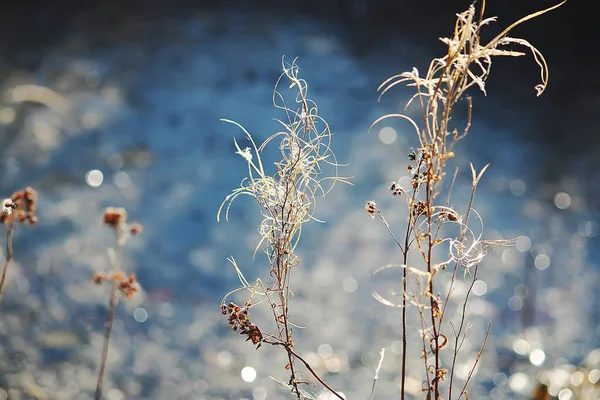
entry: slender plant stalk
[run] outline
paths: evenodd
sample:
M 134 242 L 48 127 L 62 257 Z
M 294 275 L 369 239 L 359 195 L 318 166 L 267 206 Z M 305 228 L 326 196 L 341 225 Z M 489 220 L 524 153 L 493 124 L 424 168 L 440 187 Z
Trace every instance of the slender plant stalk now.
M 407 304 L 406 300 L 408 295 L 407 287 L 408 273 L 408 268 L 403 268 L 403 288 L 402 311 L 402 347 L 403 349 L 402 354 L 401 400 L 405 400 L 406 373 L 407 351 L 407 345 L 408 341 L 407 334 Z M 412 207 L 409 207 L 409 214 L 405 238 L 403 253 L 403 265 L 408 266 L 408 254 L 410 243 L 410 235 L 413 222 Z M 414 203 L 417 193 L 418 192 L 414 191 L 411 199 L 411 203 Z
M 369 400 L 373 400 L 373 399 L 376 383 L 379 378 L 379 373 L 381 369 L 385 355 L 385 348 L 382 348 L 380 354 L 380 358 L 376 368 L 371 391 L 369 398 Z
M 285 113 L 285 120 L 277 120 L 285 129 L 265 139 L 262 145 L 257 146 L 251 136 L 241 125 L 229 120 L 223 120 L 241 128 L 253 146 L 242 149 L 234 139 L 238 154 L 244 158 L 248 166 L 248 178 L 243 181 L 241 186 L 227 196 L 218 211 L 217 221 L 223 209 L 227 220 L 230 204 L 241 194 L 252 196 L 262 209 L 263 220 L 259 228 L 261 239 L 255 250 L 263 249 L 269 262 L 271 280 L 266 288 L 258 278 L 256 285 L 250 285 L 234 262 L 235 267 L 243 287 L 253 295 L 257 293 L 266 298 L 273 312 L 277 333 L 273 335 L 263 333 L 250 319 L 249 312 L 254 305 L 249 299 L 242 307 L 223 299 L 221 311 L 234 331 L 238 331 L 259 348 L 262 342 L 283 346 L 287 353 L 288 362 L 285 368 L 290 373 L 287 386 L 301 400 L 302 394 L 299 385 L 308 383 L 300 379 L 299 366 L 293 364 L 299 359 L 322 385 L 339 399 L 343 398 L 322 380 L 307 363 L 294 351 L 293 330 L 294 325 L 290 319 L 291 279 L 292 271 L 300 262 L 295 252 L 305 222 L 316 220 L 313 216 L 317 197 L 325 196 L 337 181 L 347 181 L 337 175 L 339 166 L 330 147 L 332 134 L 326 122 L 318 114 L 316 104 L 307 98 L 307 83 L 298 77 L 298 68 L 295 61 L 290 64 L 282 60 L 283 73 L 277 81 L 273 95 L 273 106 Z M 263 167 L 260 153 L 274 138 L 280 138 L 281 161 L 274 163 L 277 169 L 273 175 L 268 175 Z M 298 92 L 295 96 L 295 107 L 288 107 L 286 97 L 278 89 L 283 78 L 289 79 L 291 84 L 288 88 Z M 320 164 L 327 164 L 333 171 L 324 174 Z
M 440 40 L 448 46 L 448 52 L 441 58 L 434 58 L 424 76 L 416 69 L 393 76 L 382 83 L 378 89 L 381 96 L 396 85 L 405 84 L 416 88 L 416 92 L 407 103 L 407 108 L 415 99 L 420 105 L 423 124 L 418 124 L 406 114 L 400 113 L 389 114 L 377 119 L 372 126 L 388 118 L 400 118 L 412 125 L 419 141 L 419 163 L 415 166 L 416 154 L 410 153 L 408 170 L 411 177 L 412 199 L 408 199 L 409 225 L 403 247 L 397 240 L 388 224 L 384 224 L 403 253 L 403 343 L 401 399 L 405 400 L 406 351 L 407 346 L 406 325 L 407 286 L 409 270 L 421 279 L 427 278 L 427 282 L 419 286 L 419 292 L 413 292 L 421 320 L 422 336 L 428 399 L 440 400 L 440 386 L 448 371 L 442 367 L 440 351 L 446 344 L 448 339 L 441 329 L 459 268 L 464 268 L 465 273 L 475 267 L 475 274 L 463 303 L 460 325 L 457 331 L 451 323 L 455 336 L 455 347 L 451 365 L 449 399 L 451 399 L 457 355 L 465 339 L 465 324 L 466 308 L 473 286 L 477 279 L 477 267 L 491 247 L 506 245 L 512 241 L 500 240 L 493 241 L 482 240 L 468 227 L 469 217 L 472 212 L 478 215 L 472 208 L 474 194 L 478 183 L 487 166 L 477 174 L 472 164 L 473 184 L 468 210 L 462 217 L 450 207 L 450 194 L 456 177 L 455 173 L 445 206 L 436 206 L 435 201 L 442 191 L 441 185 L 447 160 L 454 157 L 453 146 L 466 136 L 471 125 L 472 109 L 471 99 L 467 97 L 468 122 L 461 133 L 451 125 L 454 108 L 470 87 L 477 87 L 485 94 L 485 84 L 491 69 L 491 58 L 496 57 L 518 57 L 526 54 L 517 50 L 516 45 L 530 50 L 540 69 L 541 83 L 535 86 L 538 97 L 545 90 L 548 82 L 548 66 L 541 53 L 526 40 L 506 36 L 515 26 L 561 6 L 566 0 L 554 6 L 519 19 L 486 44 L 481 43 L 481 28 L 496 20 L 493 18 L 484 18 L 485 0 L 483 1 L 477 14 L 473 4 L 463 13 L 458 14 L 454 31 L 451 36 Z M 435 290 L 435 275 L 453 262 L 454 267 L 449 288 L 444 299 L 439 298 Z M 420 268 L 407 265 L 409 247 L 414 242 L 422 257 L 424 266 Z M 457 238 L 438 238 L 442 225 L 447 222 L 459 224 L 460 230 Z M 439 263 L 433 261 L 433 249 L 441 243 L 449 243 L 449 258 Z M 381 213 L 373 201 L 369 201 L 365 211 L 373 217 Z M 406 191 L 394 182 L 390 189 L 394 196 L 407 195 Z M 422 184 L 426 192 L 416 204 L 417 193 Z M 378 295 L 374 297 L 386 305 L 397 306 Z M 420 295 L 430 299 L 426 305 L 419 302 Z M 468 397 L 465 386 L 458 397 Z M 477 362 L 482 354 L 483 346 L 478 355 Z M 474 373 L 475 364 L 467 382 Z M 428 356 L 433 358 L 430 364 Z
M 104 340 L 99 372 L 95 396 L 95 400 L 102 400 L 103 380 L 105 372 L 110 338 L 116 309 L 118 303 L 117 288 L 117 283 L 113 283 L 109 304 L 107 318 L 105 323 Z
M 486 331 L 486 336 L 485 334 L 484 340 L 478 352 L 473 366 L 469 372 L 466 380 L 462 388 L 461 393 L 458 399 L 459 400 L 465 395 L 466 400 L 468 400 L 468 395 L 466 389 L 470 381 L 481 358 L 484 349 L 487 343 L 491 329 L 491 322 L 490 322 Z
M 309 371 L 326 389 L 330 391 L 333 395 L 342 400 L 346 400 L 342 396 L 338 394 L 335 390 L 324 381 L 320 378 L 307 361 L 306 361 L 289 347 L 287 347 L 288 352 L 301 361 Z
M 112 282 L 108 310 L 107 318 L 105 323 L 103 348 L 101 356 L 97 385 L 94 400 L 102 400 L 103 383 L 107 360 L 109 345 L 116 309 L 118 302 L 118 282 Z M 115 229 L 115 238 L 116 244 L 115 248 L 114 267 L 116 270 L 120 270 L 121 263 L 120 258 L 122 250 L 122 245 L 120 242 L 120 226 Z
M 14 223 L 12 220 L 7 227 L 7 237 L 6 248 L 7 252 L 3 268 L 2 276 L 0 282 L 0 304 L 3 296 L 3 292 L 5 284 L 7 272 L 9 266 L 13 259 L 13 246 L 12 241 L 14 229 Z

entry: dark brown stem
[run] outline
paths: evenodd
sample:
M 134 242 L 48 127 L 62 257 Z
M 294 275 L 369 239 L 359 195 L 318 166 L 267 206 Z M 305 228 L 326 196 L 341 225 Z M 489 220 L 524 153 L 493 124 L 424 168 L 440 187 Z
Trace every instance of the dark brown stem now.
M 320 378 L 312 368 L 309 363 L 296 353 L 288 346 L 286 346 L 288 353 L 292 355 L 296 358 L 300 360 L 316 379 L 328 390 L 339 399 L 344 400 L 344 399 L 345 398 L 340 395 L 332 388 Z
M 427 289 L 429 293 L 431 310 L 431 319 L 434 343 L 435 349 L 434 353 L 435 357 L 435 376 L 433 381 L 434 387 L 434 399 L 439 400 L 439 379 L 437 379 L 437 373 L 439 369 L 439 347 L 435 313 L 435 296 L 433 288 L 433 279 L 430 277 Z M 432 209 L 431 204 L 433 200 L 432 195 L 433 188 L 429 177 L 427 183 L 427 192 L 426 197 L 428 209 L 427 211 L 428 225 L 428 238 L 427 261 L 427 271 L 429 274 L 433 274 L 432 265 L 432 256 L 433 242 L 431 225 L 432 227 Z M 428 167 L 428 176 L 430 175 L 429 171 L 432 167 Z
M 108 352 L 110 337 L 112 329 L 116 307 L 118 302 L 116 283 L 112 285 L 110 300 L 109 302 L 108 313 L 105 325 L 104 337 L 104 341 L 97 384 L 95 396 L 95 400 L 101 400 L 102 397 L 103 381 L 105 371 Z
M 284 327 L 286 332 L 285 337 L 286 335 L 286 347 L 288 356 L 288 360 L 289 364 L 291 376 L 290 382 L 294 389 L 297 396 L 299 400 L 301 399 L 300 392 L 298 388 L 298 384 L 296 380 L 296 375 L 294 367 L 293 362 L 292 354 L 296 354 L 291 350 L 291 342 L 292 342 L 290 337 L 289 332 L 287 321 L 287 312 L 284 318 Z M 302 361 L 307 365 L 302 359 Z M 311 368 L 308 366 L 309 370 Z M 299 358 L 301 357 L 296 357 Z
M 407 282 L 408 278 L 407 274 L 408 270 L 407 266 L 408 260 L 409 242 L 410 244 L 409 238 L 411 231 L 413 217 L 412 212 L 412 205 L 416 198 L 417 191 L 415 190 L 413 193 L 411 202 L 409 204 L 408 211 L 409 215 L 405 237 L 405 240 L 403 252 L 403 262 L 404 266 L 403 275 L 403 288 L 402 311 L 402 355 L 401 400 L 405 400 L 406 373 L 407 351 L 407 309 L 406 297 L 407 299 Z
M 12 240 L 14 228 L 14 222 L 10 221 L 7 227 L 7 241 L 6 246 L 7 252 L 5 262 L 3 267 L 2 276 L 0 282 L 0 304 L 2 300 L 3 291 L 5 284 L 7 272 L 9 265 L 13 259 L 13 251 Z

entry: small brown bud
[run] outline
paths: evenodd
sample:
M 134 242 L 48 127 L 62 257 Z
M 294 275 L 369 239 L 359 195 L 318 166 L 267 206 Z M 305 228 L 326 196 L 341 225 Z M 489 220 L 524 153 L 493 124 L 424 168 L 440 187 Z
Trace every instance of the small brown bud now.
M 120 225 L 126 221 L 127 214 L 125 209 L 123 208 L 108 207 L 105 209 L 104 220 L 104 224 L 117 229 Z
M 137 235 L 143 232 L 143 227 L 141 224 L 137 223 L 134 223 L 129 226 L 130 230 L 130 233 L 133 235 Z
M 102 273 L 97 273 L 93 275 L 92 282 L 97 285 L 101 284 L 105 279 L 105 275 Z
M 365 211 L 370 215 L 373 217 L 377 211 L 376 203 L 372 201 L 368 201 L 366 205 Z

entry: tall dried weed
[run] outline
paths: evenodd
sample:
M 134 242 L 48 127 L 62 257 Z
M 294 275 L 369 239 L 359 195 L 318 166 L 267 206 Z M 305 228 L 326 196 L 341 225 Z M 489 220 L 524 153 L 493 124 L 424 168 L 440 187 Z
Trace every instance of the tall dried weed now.
M 218 212 L 217 220 L 224 213 L 228 219 L 230 205 L 238 196 L 245 195 L 252 197 L 260 207 L 263 219 L 259 227 L 260 240 L 254 253 L 262 249 L 269 263 L 269 279 L 264 282 L 259 277 L 253 285 L 246 279 L 234 258 L 230 259 L 238 274 L 242 287 L 226 295 L 221 305 L 222 313 L 227 316 L 229 325 L 258 347 L 263 343 L 280 346 L 286 351 L 288 362 L 285 368 L 291 374 L 287 385 L 299 399 L 307 395 L 299 386 L 305 381 L 300 379 L 296 362 L 300 361 L 316 379 L 336 396 L 342 398 L 322 380 L 311 367 L 294 349 L 293 330 L 294 326 L 289 316 L 293 282 L 291 277 L 301 261 L 295 252 L 305 223 L 318 220 L 314 215 L 318 197 L 325 196 L 337 182 L 348 182 L 338 175 L 339 165 L 331 148 L 332 133 L 327 123 L 318 113 L 318 106 L 307 97 L 307 83 L 297 75 L 299 70 L 295 60 L 288 64 L 282 59 L 283 72 L 275 85 L 273 100 L 274 107 L 284 114 L 285 119 L 278 121 L 283 129 L 268 138 L 258 147 L 252 137 L 241 125 L 229 120 L 222 120 L 236 125 L 243 130 L 252 147 L 241 148 L 234 139 L 237 152 L 247 163 L 248 174 L 239 187 L 226 197 Z M 267 302 L 272 311 L 276 329 L 275 333 L 267 333 L 251 322 L 250 311 L 256 304 Z M 275 171 L 271 174 L 266 171 L 260 154 L 268 144 L 277 139 L 282 159 L 275 163 Z M 249 292 L 249 299 L 241 306 L 227 300 L 228 296 L 241 289 Z M 288 82 L 290 90 L 295 92 L 293 105 L 289 105 L 280 87 Z M 261 297 L 257 302 L 254 296 Z
M 103 219 L 103 224 L 113 230 L 115 237 L 115 247 L 108 250 L 111 267 L 111 271 L 106 274 L 102 273 L 96 273 L 92 279 L 93 283 L 99 285 L 106 282 L 110 285 L 110 293 L 107 317 L 104 328 L 103 346 L 101 356 L 95 395 L 95 400 L 102 400 L 103 385 L 108 353 L 110 338 L 116 309 L 119 299 L 119 295 L 126 298 L 131 298 L 138 292 L 139 286 L 135 274 L 126 275 L 122 268 L 122 263 L 121 259 L 124 247 L 131 236 L 137 235 L 141 233 L 143 228 L 139 223 L 127 223 L 127 211 L 123 208 L 108 207 L 105 211 Z
M 39 219 L 35 215 L 37 208 L 37 193 L 32 187 L 28 187 L 22 190 L 14 192 L 11 197 L 4 200 L 2 205 L 2 209 L 0 213 L 0 223 L 7 225 L 6 255 L 0 279 L 0 302 L 1 304 L 9 266 L 12 261 L 14 256 L 13 251 L 13 235 L 16 224 L 26 224 L 35 225 Z
M 418 122 L 405 113 L 390 114 L 377 119 L 373 125 L 390 118 L 401 118 L 411 125 L 418 140 L 418 149 L 409 155 L 407 168 L 411 187 L 404 188 L 394 181 L 390 188 L 392 195 L 404 199 L 408 216 L 403 239 L 398 239 L 374 201 L 367 202 L 366 212 L 373 217 L 378 217 L 392 236 L 402 255 L 402 263 L 382 266 L 375 273 L 392 268 L 400 268 L 403 272 L 401 301 L 374 292 L 374 297 L 383 304 L 402 309 L 403 338 L 402 342 L 401 399 L 406 398 L 407 356 L 408 339 L 407 310 L 411 305 L 416 309 L 420 323 L 419 330 L 425 380 L 422 387 L 427 399 L 441 399 L 444 392 L 449 400 L 457 392 L 459 398 L 468 398 L 467 386 L 478 364 L 489 333 L 489 327 L 471 368 L 461 387 L 457 391 L 454 386 L 458 354 L 465 341 L 467 327 L 466 308 L 477 277 L 479 265 L 490 249 L 511 244 L 509 240 L 482 240 L 483 222 L 473 207 L 475 191 L 488 165 L 478 170 L 471 164 L 471 193 L 469 202 L 462 213 L 456 208 L 450 206 L 452 190 L 458 171 L 454 173 L 451 183 L 446 190 L 442 184 L 448 160 L 454 157 L 453 147 L 467 135 L 471 127 L 472 103 L 470 97 L 466 97 L 468 114 L 465 126 L 459 127 L 453 122 L 455 107 L 473 86 L 486 93 L 485 83 L 490 74 L 493 57 L 518 57 L 526 54 L 514 49 L 522 47 L 530 51 L 539 67 L 541 81 L 535 88 L 538 96 L 544 92 L 548 83 L 548 67 L 542 54 L 526 40 L 507 36 L 513 28 L 522 23 L 559 7 L 565 2 L 527 16 L 510 25 L 485 45 L 481 40 L 481 29 L 497 19 L 484 17 L 485 0 L 478 11 L 474 4 L 457 16 L 453 36 L 440 39 L 449 49 L 444 56 L 432 60 L 423 77 L 416 68 L 387 79 L 379 88 L 381 96 L 400 84 L 415 88 L 415 93 L 407 103 L 405 110 L 416 103 L 422 117 Z M 451 318 L 446 316 L 458 276 L 465 280 L 467 291 L 456 311 L 459 315 L 457 322 L 444 323 Z M 440 276 L 449 267 L 451 272 L 449 289 L 442 294 Z M 444 365 L 440 354 L 450 342 L 453 346 L 450 361 Z M 442 228 L 448 225 L 455 225 L 454 235 L 451 229 Z M 473 219 L 477 220 L 477 228 L 470 227 Z M 443 390 L 443 381 L 449 382 L 447 388 Z M 445 199 L 439 199 L 442 193 L 446 194 Z

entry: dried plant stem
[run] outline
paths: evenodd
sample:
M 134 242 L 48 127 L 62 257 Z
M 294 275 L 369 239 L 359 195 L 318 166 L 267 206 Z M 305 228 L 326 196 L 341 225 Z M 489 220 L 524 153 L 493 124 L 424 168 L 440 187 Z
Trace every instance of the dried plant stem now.
M 1 304 L 6 278 L 7 272 L 9 265 L 13 259 L 13 248 L 12 241 L 14 229 L 14 222 L 11 221 L 7 227 L 7 238 L 6 249 L 7 251 L 2 273 L 2 276 L 0 282 L 0 302 Z
M 481 29 L 497 19 L 493 17 L 484 19 L 485 0 L 483 0 L 478 14 L 474 4 L 462 13 L 458 14 L 453 34 L 440 40 L 449 47 L 444 57 L 432 59 L 424 76 L 416 68 L 391 77 L 378 86 L 381 96 L 400 83 L 415 88 L 416 92 L 407 103 L 406 108 L 414 101 L 420 106 L 423 122 L 419 124 L 406 114 L 400 113 L 389 114 L 377 119 L 372 126 L 388 118 L 400 118 L 412 125 L 420 145 L 417 152 L 410 152 L 408 169 L 413 196 L 407 203 L 410 219 L 403 247 L 392 233 L 394 240 L 403 252 L 403 265 L 386 266 L 404 267 L 402 308 L 407 306 L 407 280 L 409 269 L 420 281 L 418 292 L 413 291 L 409 300 L 418 307 L 422 332 L 423 352 L 428 400 L 440 400 L 440 386 L 448 371 L 443 367 L 440 352 L 448 340 L 442 329 L 445 315 L 455 284 L 458 268 L 464 269 L 465 275 L 475 269 L 472 282 L 462 305 L 462 314 L 458 330 L 450 323 L 456 336 L 450 376 L 449 399 L 452 398 L 453 381 L 458 353 L 465 341 L 466 329 L 466 306 L 477 278 L 477 267 L 491 248 L 510 243 L 506 240 L 483 240 L 468 226 L 470 215 L 475 214 L 483 229 L 483 223 L 478 213 L 472 208 L 476 187 L 487 166 L 477 173 L 471 163 L 471 171 L 473 175 L 471 197 L 465 214 L 461 216 L 449 206 L 456 173 L 449 191 L 446 205 L 436 205 L 436 199 L 444 190 L 440 184 L 445 175 L 446 161 L 454 157 L 453 146 L 466 136 L 471 126 L 472 110 L 471 98 L 467 97 L 468 120 L 461 134 L 452 121 L 454 108 L 472 86 L 486 94 L 485 83 L 490 73 L 492 57 L 519 57 L 526 53 L 515 50 L 515 45 L 530 50 L 536 63 L 540 68 L 541 83 L 535 86 L 538 97 L 545 91 L 548 81 L 548 66 L 542 54 L 526 40 L 505 36 L 517 25 L 561 6 L 566 0 L 554 6 L 527 16 L 512 24 L 486 44 L 481 43 Z M 434 284 L 435 276 L 453 262 L 454 268 L 446 298 L 442 299 L 434 289 L 439 283 Z M 443 224 L 448 222 L 460 225 L 459 236 L 438 238 Z M 408 247 L 414 242 L 422 258 L 410 262 L 421 261 L 421 267 L 407 265 Z M 449 258 L 434 262 L 434 248 L 442 243 L 449 243 Z M 403 333 L 401 400 L 405 398 L 406 331 Z M 393 196 L 408 195 L 406 190 L 393 181 L 390 189 Z M 366 212 L 373 217 L 380 212 L 372 200 L 366 204 Z M 384 304 L 394 307 L 399 306 L 375 293 L 374 297 Z M 483 346 L 469 375 L 468 383 L 482 354 Z M 426 191 L 418 200 L 416 194 L 421 187 Z M 459 396 L 468 398 L 465 384 Z M 403 329 L 406 330 L 406 311 L 403 310 Z M 387 231 L 393 232 L 384 220 Z M 422 304 L 420 296 L 425 298 Z
M 285 331 L 285 338 L 286 348 L 287 352 L 290 371 L 290 382 L 293 387 L 296 394 L 299 400 L 301 399 L 300 390 L 299 392 L 296 376 L 296 372 L 294 368 L 294 360 L 293 356 L 295 353 L 290 349 L 293 344 L 290 330 L 288 324 L 288 308 L 286 298 L 282 289 L 280 299 L 281 297 L 283 312 L 283 324 Z M 320 379 L 318 380 L 323 383 Z
M 449 388 L 449 398 L 451 399 L 453 384 L 453 377 L 454 377 L 456 361 L 461 345 L 459 345 L 459 341 L 464 327 L 466 314 L 466 308 L 470 295 L 472 292 L 474 285 L 477 280 L 478 265 L 476 265 L 474 271 L 473 279 L 466 294 L 465 299 L 462 305 L 462 309 L 461 320 L 459 328 L 455 333 L 455 343 L 452 362 L 451 368 Z M 488 335 L 489 331 L 491 324 L 488 328 Z M 487 341 L 487 334 L 486 339 Z
M 469 372 L 468 376 L 463 386 L 460 394 L 459 399 L 465 394 L 466 400 L 468 400 L 468 395 L 466 389 L 471 379 L 480 360 L 484 349 L 487 343 L 491 329 L 491 321 L 488 326 L 484 340 L 478 352 L 473 366 Z
M 97 385 L 94 400 L 101 400 L 102 397 L 103 384 L 110 340 L 116 309 L 118 302 L 118 282 L 112 282 L 107 318 L 105 323 L 104 332 L 104 338 L 103 349 L 101 355 L 100 367 L 99 369 Z M 121 263 L 120 258 L 122 251 L 122 244 L 120 240 L 121 227 L 115 227 L 115 242 L 116 240 L 115 252 L 113 262 L 113 268 L 116 270 L 120 270 Z
M 439 369 L 439 350 L 438 335 L 436 323 L 436 316 L 435 297 L 433 285 L 433 279 L 429 279 L 427 290 L 429 294 L 430 304 L 430 311 L 433 337 L 435 349 L 434 353 L 435 361 L 435 371 L 436 375 L 433 380 L 434 388 L 434 399 L 439 399 L 439 379 L 437 379 L 437 372 Z M 431 275 L 433 275 L 432 262 L 432 252 L 434 244 L 432 234 L 432 224 L 433 192 L 435 185 L 428 177 L 426 188 L 426 200 L 428 208 L 427 215 L 428 240 L 427 259 L 427 272 Z M 427 176 L 431 176 L 429 172 Z
M 102 400 L 103 380 L 105 371 L 109 345 L 109 342 L 113 324 L 116 307 L 118 303 L 117 288 L 117 284 L 113 282 L 113 286 L 111 289 L 111 293 L 108 310 L 108 313 L 105 325 L 104 338 L 103 350 L 102 350 L 100 366 L 95 396 L 95 400 Z
M 402 343 L 401 382 L 401 400 L 405 400 L 406 373 L 407 351 L 407 345 L 408 341 L 407 334 L 407 299 L 408 293 L 407 291 L 408 269 L 403 267 L 403 287 L 402 310 Z M 412 215 L 412 207 L 409 207 L 409 213 L 403 251 L 403 265 L 408 266 L 408 254 L 410 243 L 410 235 L 413 224 L 412 223 L 413 216 Z M 411 203 L 414 203 L 417 195 L 417 191 L 414 191 L 411 199 Z
M 342 400 L 345 400 L 343 399 L 345 398 L 340 395 L 332 388 L 317 375 L 317 374 L 312 368 L 309 363 L 296 353 L 288 346 L 286 346 L 288 353 L 292 355 L 296 358 L 302 362 L 309 371 L 326 389 L 330 391 L 333 395 Z
M 407 334 L 407 305 L 406 301 L 407 295 L 407 281 L 408 277 L 407 274 L 408 268 L 403 268 L 403 288 L 402 311 L 402 358 L 401 375 L 402 373 L 401 382 L 401 400 L 405 400 L 405 389 L 406 381 L 407 341 L 408 343 Z M 407 227 L 407 231 L 405 237 L 405 244 L 403 254 L 403 264 L 407 266 L 408 258 L 409 235 L 411 226 L 410 221 Z
M 379 362 L 378 363 L 376 367 L 371 392 L 369 398 L 369 400 L 373 400 L 373 399 L 376 383 L 379 377 L 379 373 L 382 367 L 383 362 L 385 355 L 385 348 L 382 348 L 380 354 Z

